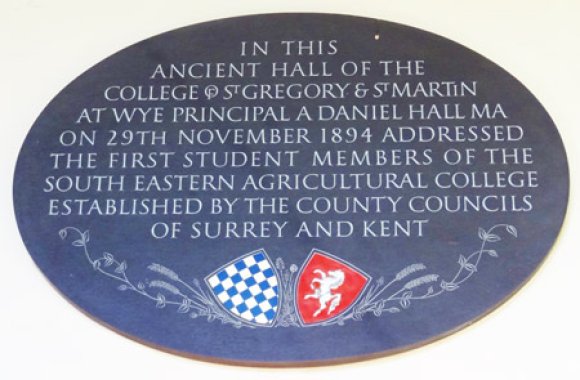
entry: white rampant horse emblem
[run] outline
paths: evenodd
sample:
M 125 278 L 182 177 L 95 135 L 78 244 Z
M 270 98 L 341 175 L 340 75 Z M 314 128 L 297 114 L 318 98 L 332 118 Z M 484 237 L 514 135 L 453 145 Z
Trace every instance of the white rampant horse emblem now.
M 317 273 L 321 276 L 312 280 L 310 286 L 314 293 L 305 295 L 304 299 L 314 298 L 319 300 L 320 306 L 314 313 L 312 317 L 317 317 L 321 312 L 327 308 L 327 305 L 330 301 L 330 305 L 326 312 L 327 316 L 339 306 L 342 296 L 340 293 L 332 293 L 332 291 L 337 289 L 344 283 L 345 275 L 342 270 L 331 270 L 326 273 L 319 269 L 317 269 L 312 272 Z

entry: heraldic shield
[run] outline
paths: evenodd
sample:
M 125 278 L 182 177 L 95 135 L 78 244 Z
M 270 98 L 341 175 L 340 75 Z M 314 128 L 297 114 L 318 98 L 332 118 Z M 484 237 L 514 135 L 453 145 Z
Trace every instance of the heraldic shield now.
M 206 281 L 214 296 L 225 309 L 235 318 L 240 319 L 247 323 L 259 326 L 271 326 L 275 320 L 278 308 L 278 278 L 266 253 L 262 250 L 258 250 L 239 258 L 225 265 L 207 277 Z
M 313 250 L 299 273 L 296 286 L 296 308 L 301 321 L 305 325 L 316 325 L 329 321 L 339 316 L 349 309 L 361 295 L 370 280 L 369 276 L 351 264 L 329 254 L 317 250 Z

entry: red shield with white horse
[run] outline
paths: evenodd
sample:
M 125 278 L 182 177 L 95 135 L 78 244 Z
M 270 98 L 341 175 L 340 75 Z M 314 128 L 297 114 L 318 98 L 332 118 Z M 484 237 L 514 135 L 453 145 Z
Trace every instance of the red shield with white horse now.
M 298 313 L 303 324 L 308 325 L 318 324 L 336 318 L 348 310 L 361 295 L 370 279 L 369 276 L 351 264 L 329 254 L 314 250 L 311 254 L 299 273 L 296 289 L 296 304 Z

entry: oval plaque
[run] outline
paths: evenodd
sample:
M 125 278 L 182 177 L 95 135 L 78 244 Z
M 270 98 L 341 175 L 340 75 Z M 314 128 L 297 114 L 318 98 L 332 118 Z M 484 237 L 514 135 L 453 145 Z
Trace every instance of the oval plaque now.
M 36 264 L 61 293 L 93 318 L 132 338 L 165 350 L 201 359 L 258 365 L 304 365 L 356 360 L 396 352 L 435 340 L 485 315 L 521 287 L 544 259 L 557 236 L 565 213 L 568 194 L 568 168 L 563 146 L 553 122 L 534 96 L 509 74 L 485 58 L 449 40 L 409 27 L 371 19 L 321 14 L 277 14 L 219 20 L 173 31 L 133 45 L 96 65 L 67 86 L 43 111 L 23 143 L 14 178 L 15 211 L 23 239 Z

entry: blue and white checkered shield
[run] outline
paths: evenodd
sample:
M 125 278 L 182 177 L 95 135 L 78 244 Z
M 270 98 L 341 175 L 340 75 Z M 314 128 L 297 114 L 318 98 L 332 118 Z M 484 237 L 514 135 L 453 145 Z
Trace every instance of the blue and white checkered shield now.
M 252 324 L 264 326 L 273 324 L 278 308 L 278 279 L 269 259 L 263 250 L 258 250 L 243 256 L 222 267 L 206 277 L 205 281 L 215 297 L 227 311 L 234 316 Z

